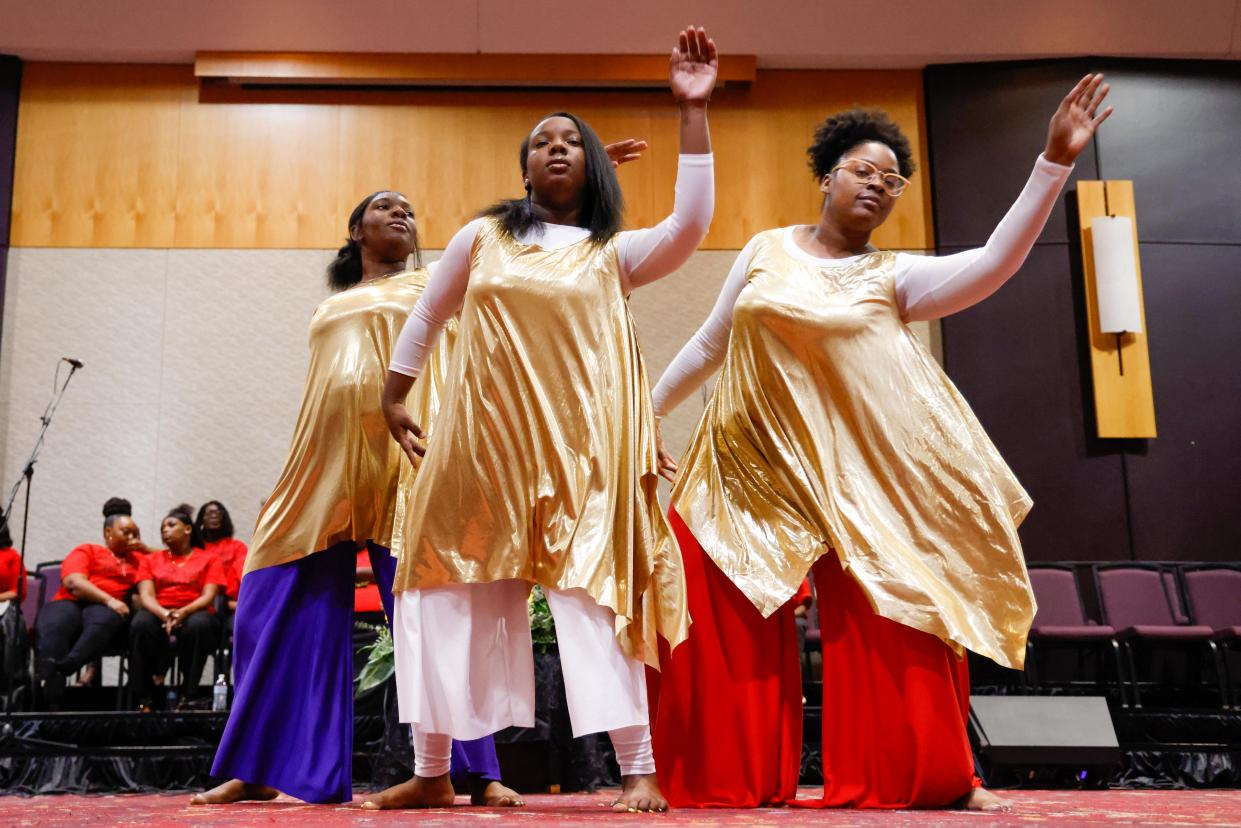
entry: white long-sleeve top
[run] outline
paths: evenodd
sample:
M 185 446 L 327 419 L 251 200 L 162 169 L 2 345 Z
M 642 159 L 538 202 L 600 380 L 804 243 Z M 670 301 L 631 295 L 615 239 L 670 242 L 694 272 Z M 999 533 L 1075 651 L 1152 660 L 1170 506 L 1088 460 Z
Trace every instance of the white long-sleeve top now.
M 713 154 L 680 154 L 673 212 L 652 228 L 620 232 L 617 237 L 623 292 L 627 295 L 634 289 L 662 278 L 680 267 L 698 247 L 708 231 L 714 208 Z M 461 309 L 469 282 L 471 250 L 484 218 L 477 218 L 468 223 L 452 237 L 440 260 L 432 266 L 432 277 L 420 300 L 412 310 L 394 347 L 390 371 L 417 377 L 441 329 Z M 519 237 L 522 244 L 537 244 L 545 250 L 556 250 L 584 240 L 589 236 L 589 230 L 575 226 L 544 224 Z
M 898 253 L 894 285 L 897 305 L 905 322 L 940 318 L 965 309 L 990 296 L 1019 269 L 1042 230 L 1072 167 L 1056 164 L 1039 155 L 1026 186 L 983 247 L 938 257 Z M 670 363 L 653 391 L 654 414 L 664 417 L 712 375 L 724 360 L 729 340 L 735 304 L 747 285 L 747 277 L 755 243 L 752 239 L 736 258 L 710 316 Z M 858 256 L 835 259 L 816 257 L 802 249 L 793 238 L 795 227 L 787 227 L 783 239 L 786 252 L 800 260 L 832 267 L 848 263 Z

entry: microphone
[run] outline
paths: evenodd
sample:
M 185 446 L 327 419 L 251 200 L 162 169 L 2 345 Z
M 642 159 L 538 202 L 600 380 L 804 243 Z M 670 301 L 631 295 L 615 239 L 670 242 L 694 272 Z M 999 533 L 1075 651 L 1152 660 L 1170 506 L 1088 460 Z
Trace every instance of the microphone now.
M 83 362 L 77 359 L 72 358 L 62 357 L 62 361 L 69 363 L 74 369 L 82 369 L 84 366 Z

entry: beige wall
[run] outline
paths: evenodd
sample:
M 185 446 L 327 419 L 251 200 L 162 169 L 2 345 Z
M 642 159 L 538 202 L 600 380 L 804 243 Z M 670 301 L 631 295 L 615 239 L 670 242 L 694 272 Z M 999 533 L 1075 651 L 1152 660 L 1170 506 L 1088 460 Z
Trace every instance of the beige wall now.
M 298 409 L 306 365 L 306 325 L 315 306 L 327 293 L 321 277 L 330 252 L 310 250 L 149 250 L 25 248 L 11 251 L 0 358 L 0 467 L 6 488 L 15 480 L 37 434 L 58 358 L 71 355 L 86 362 L 69 387 L 37 467 L 30 514 L 29 558 L 32 562 L 61 559 L 76 544 L 100 539 L 102 502 L 114 494 L 131 499 L 146 542 L 158 545 L 158 519 L 176 503 L 220 499 L 231 509 L 240 537 L 248 542 L 258 508 L 277 478 Z M 735 254 L 730 251 L 701 251 L 678 273 L 637 292 L 631 301 L 653 382 L 706 315 Z M 698 393 L 674 413 L 665 426 L 669 448 L 679 453 L 702 410 L 704 395 Z

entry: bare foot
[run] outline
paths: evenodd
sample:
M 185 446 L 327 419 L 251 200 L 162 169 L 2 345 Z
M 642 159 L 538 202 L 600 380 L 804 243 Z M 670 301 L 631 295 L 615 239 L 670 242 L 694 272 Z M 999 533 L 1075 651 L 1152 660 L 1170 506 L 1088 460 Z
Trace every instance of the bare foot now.
M 444 808 L 453 806 L 455 793 L 448 774 L 431 778 L 414 777 L 407 781 L 391 787 L 380 793 L 373 795 L 363 802 L 361 808 L 369 810 L 381 810 L 411 808 Z
M 232 779 L 208 791 L 196 794 L 191 798 L 190 805 L 208 805 L 229 804 L 242 801 L 268 801 L 277 797 L 279 793 L 276 789 L 266 786 L 247 783 L 239 779 Z
M 484 788 L 471 795 L 471 804 L 476 806 L 499 807 L 521 807 L 525 805 L 524 800 L 514 791 L 496 780 L 489 780 Z
M 962 799 L 958 801 L 957 808 L 970 811 L 977 811 L 993 813 L 1000 812 L 1008 812 L 1012 810 L 1012 803 L 981 787 L 976 787 Z
M 660 791 L 655 774 L 627 775 L 622 778 L 622 792 L 612 805 L 612 810 L 618 812 L 663 812 L 668 810 L 668 803 Z

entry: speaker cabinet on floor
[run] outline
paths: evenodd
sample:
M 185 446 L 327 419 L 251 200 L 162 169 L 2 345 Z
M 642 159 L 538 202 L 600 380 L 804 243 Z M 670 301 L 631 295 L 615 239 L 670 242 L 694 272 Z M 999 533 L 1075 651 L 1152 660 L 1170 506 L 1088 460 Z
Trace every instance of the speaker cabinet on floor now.
M 1100 697 L 975 696 L 971 701 L 969 735 L 985 781 L 991 786 L 1002 780 L 1005 772 L 1074 771 L 1084 780 L 1087 771 L 1092 778 L 1106 777 L 1106 771 L 1121 762 L 1121 752 L 1106 701 Z

